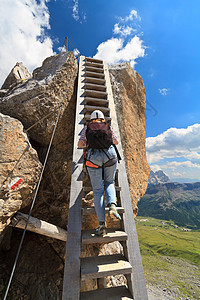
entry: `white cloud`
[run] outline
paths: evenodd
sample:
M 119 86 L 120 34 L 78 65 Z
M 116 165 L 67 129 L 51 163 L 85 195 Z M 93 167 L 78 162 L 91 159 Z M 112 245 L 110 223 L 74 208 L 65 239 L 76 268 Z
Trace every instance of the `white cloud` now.
M 194 162 L 200 161 L 200 154 L 197 152 L 191 151 L 190 149 L 190 152 L 186 153 L 185 156 L 186 158 Z
M 114 26 L 113 33 L 115 34 L 119 34 L 121 30 L 121 26 L 119 26 L 119 23 L 116 23 Z
M 45 29 L 50 29 L 49 20 L 49 12 L 45 2 L 49 1 L 42 0 L 39 2 L 35 0 L 1 0 L 0 5 L 0 42 L 1 46 L 0 49 L 0 84 L 2 84 L 10 71 L 16 63 L 22 61 L 26 67 L 27 66 L 30 71 L 39 66 L 46 57 L 53 54 L 52 46 L 52 41 L 45 33 Z
M 166 96 L 169 90 L 170 89 L 164 88 L 160 89 L 158 89 L 160 94 L 164 96 Z
M 106 61 L 110 64 L 120 63 L 128 60 L 133 68 L 136 63 L 136 59 L 140 57 L 144 57 L 146 48 L 142 39 L 140 38 L 141 34 L 136 35 L 137 29 L 134 28 L 138 26 L 137 22 L 141 20 L 136 10 L 131 10 L 130 14 L 123 18 L 118 16 L 118 23 L 114 24 L 113 33 L 114 35 L 118 35 L 118 37 L 112 37 L 106 41 L 101 43 L 97 48 L 97 52 L 94 58 L 98 59 L 102 59 Z
M 196 124 L 189 126 L 185 129 L 186 128 L 171 128 L 159 135 L 155 137 L 151 137 L 147 138 L 147 150 L 149 154 L 153 154 L 158 152 L 161 151 L 166 155 L 169 157 L 175 156 L 179 156 L 180 157 L 186 155 L 184 154 L 191 155 L 192 152 L 194 157 L 195 154 L 196 158 L 200 157 L 199 156 L 198 152 L 200 152 L 200 124 Z
M 86 17 L 87 18 L 85 13 L 80 13 L 79 10 L 79 0 L 73 0 L 74 4 L 72 10 L 73 11 L 72 15 L 74 19 L 78 22 L 82 24 L 82 21 L 86 21 Z
M 108 62 L 106 63 L 112 64 L 119 63 L 125 61 L 129 61 L 131 64 L 133 68 L 135 64 L 135 60 L 140 57 L 144 57 L 145 55 L 145 45 L 144 47 L 143 42 L 138 36 L 134 36 L 131 40 L 124 45 L 124 40 L 120 38 L 112 38 L 100 44 L 97 49 L 97 54 L 93 57 L 97 59 L 102 59 L 106 61 Z
M 154 172 L 159 171 L 161 168 L 161 166 L 156 164 L 152 164 L 154 165 L 151 165 L 151 170 Z
M 66 46 L 64 45 L 61 47 L 59 47 L 57 48 L 59 52 L 66 52 Z
M 79 10 L 78 6 L 79 6 L 78 0 L 74 0 L 73 13 L 72 15 L 75 20 L 78 21 L 79 21 L 80 17 L 79 16 Z
M 184 168 L 196 168 L 200 169 L 200 164 L 192 163 L 191 161 L 187 161 L 181 162 L 174 161 L 172 162 L 168 162 L 167 165 L 168 168 L 174 170 L 178 167 L 181 168 L 179 167 Z
M 168 173 L 171 178 L 176 177 L 176 173 L 182 174 L 182 178 L 186 176 L 192 179 L 200 178 L 200 124 L 196 124 L 183 128 L 171 128 L 159 135 L 155 137 L 151 137 L 147 138 L 146 148 L 147 152 L 147 156 L 150 167 L 154 170 L 159 168 Z
M 173 173 L 173 177 L 179 178 L 183 178 L 188 174 L 186 172 L 182 173 L 178 172 L 173 172 L 172 175 Z
M 131 10 L 130 14 L 124 18 L 120 17 L 120 19 L 122 22 L 126 22 L 131 20 L 132 22 L 133 18 L 134 17 L 139 20 L 141 20 L 141 17 L 139 16 L 137 11 L 135 10 Z
M 113 33 L 116 34 L 118 34 L 122 36 L 126 36 L 125 37 L 131 34 L 134 30 L 132 27 L 128 26 L 119 26 L 119 23 L 118 23 L 114 25 Z

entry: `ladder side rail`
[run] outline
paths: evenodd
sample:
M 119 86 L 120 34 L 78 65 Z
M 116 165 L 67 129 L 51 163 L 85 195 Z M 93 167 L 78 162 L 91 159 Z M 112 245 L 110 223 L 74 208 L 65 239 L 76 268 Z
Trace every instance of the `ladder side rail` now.
M 123 151 L 120 136 L 115 107 L 110 80 L 108 66 L 104 61 L 105 76 L 107 84 L 107 90 L 109 102 L 110 111 L 112 120 L 112 126 L 119 140 L 118 149 L 122 158 L 121 162 L 118 166 L 119 172 L 119 184 L 122 188 L 121 193 L 121 204 L 125 211 L 123 216 L 124 226 L 125 231 L 128 236 L 127 245 L 128 255 L 128 259 L 133 269 L 131 278 L 133 290 L 132 292 L 135 300 L 148 300 L 147 290 L 146 287 L 141 257 L 139 245 L 134 217 L 132 206 L 131 198 L 129 188 L 128 181 L 125 164 L 123 156 Z
M 79 63 L 78 84 L 77 97 L 76 109 L 75 122 L 74 141 L 73 154 L 72 173 L 71 180 L 70 201 L 69 206 L 68 229 L 67 233 L 66 254 L 64 274 L 63 291 L 62 300 L 78 300 L 80 296 L 80 265 L 81 243 L 81 219 L 82 197 L 82 178 L 83 156 L 83 150 L 77 148 L 79 137 L 84 125 L 83 119 L 84 117 L 83 113 L 84 85 L 81 75 L 85 74 L 84 73 L 84 65 L 83 67 L 84 56 L 81 56 Z

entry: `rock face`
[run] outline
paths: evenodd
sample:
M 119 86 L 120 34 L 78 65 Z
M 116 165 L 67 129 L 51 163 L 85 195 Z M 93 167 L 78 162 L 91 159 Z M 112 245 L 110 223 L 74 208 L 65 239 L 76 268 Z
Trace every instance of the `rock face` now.
M 21 121 L 26 129 L 48 114 L 51 113 L 48 117 L 42 120 L 34 127 L 28 131 L 29 138 L 32 146 L 37 150 L 40 161 L 43 163 L 47 148 L 55 123 L 59 106 L 63 99 L 63 104 L 58 124 L 38 195 L 32 214 L 34 217 L 38 217 L 46 221 L 62 227 L 66 229 L 67 225 L 67 218 L 69 199 L 69 190 L 71 175 L 74 126 L 75 104 L 78 66 L 72 51 L 48 58 L 43 63 L 42 67 L 36 69 L 33 73 L 32 78 L 23 83 L 19 83 L 13 89 L 12 85 L 7 92 L 3 91 L 0 95 L 2 96 L 0 100 L 0 111 Z M 19 260 L 18 265 L 9 294 L 10 299 L 60 299 L 61 297 L 64 263 L 65 243 L 47 238 L 40 237 L 32 233 L 27 232 L 26 237 L 23 243 L 23 254 Z M 16 252 L 21 236 L 21 230 L 13 229 L 13 233 L 10 241 L 10 231 L 7 226 L 7 231 L 1 244 L 2 249 L 0 257 L 0 299 L 2 295 L 2 286 L 6 286 Z M 26 205 L 22 205 L 21 212 L 28 213 L 29 207 L 25 206 L 30 202 L 27 201 Z M 16 209 L 12 208 L 12 214 L 21 207 L 19 200 Z M 34 177 L 34 184 L 38 182 L 38 177 Z M 27 172 L 30 177 L 30 190 L 32 176 Z M 24 181 L 18 186 L 18 189 L 23 185 Z M 26 198 L 31 195 L 27 191 Z M 6 157 L 12 157 L 8 152 Z M 20 177 L 21 173 L 14 175 Z M 4 148 L 9 147 L 7 143 Z M 2 251 L 7 249 L 9 252 Z
M 72 165 L 72 159 L 77 78 L 78 67 L 73 53 L 63 53 L 46 59 L 41 67 L 34 70 L 32 77 L 24 83 L 20 83 L 6 91 L 0 91 L 0 111 L 21 121 L 25 129 L 40 121 L 28 131 L 31 144 L 37 151 L 40 161 L 43 163 L 55 122 L 60 102 L 64 99 L 59 121 L 35 205 L 32 212 L 32 216 L 54 224 L 67 230 L 70 185 Z M 149 168 L 146 161 L 145 144 L 145 90 L 141 77 L 131 69 L 129 63 L 118 66 L 112 66 L 110 70 L 121 135 L 128 173 L 134 211 L 137 215 L 137 201 L 144 193 L 148 182 Z M 64 264 L 65 243 L 27 232 L 23 245 L 23 253 L 20 257 L 9 294 L 10 298 L 14 300 L 25 299 L 61 299 Z M 9 238 L 6 248 L 11 247 L 9 251 L 3 251 L 0 257 L 0 282 L 4 287 L 9 276 L 21 234 L 21 230 L 13 229 L 10 247 Z M 82 251 L 82 255 L 100 255 L 108 253 L 119 253 L 123 250 L 118 242 L 106 245 L 86 247 L 85 251 Z M 98 224 L 95 216 L 87 218 L 83 228 L 93 228 Z M 92 192 L 83 199 L 83 206 L 90 206 L 93 201 Z M 120 277 L 109 279 L 108 285 L 116 284 L 125 280 Z M 96 283 L 88 282 L 83 288 L 93 287 Z M 28 208 L 25 204 L 20 211 L 28 213 Z M 49 116 L 41 120 L 45 115 Z M 112 221 L 107 219 L 108 224 Z
M 37 153 L 32 147 L 27 136 L 23 131 L 23 126 L 20 121 L 0 113 L 0 181 L 1 185 L 0 206 L 0 235 L 3 230 L 9 223 L 12 216 L 19 210 L 29 205 L 32 199 L 36 184 L 39 178 L 41 166 Z
M 26 234 L 26 236 L 23 245 L 22 253 L 18 261 L 17 267 L 7 299 L 17 300 L 26 299 L 37 299 L 39 300 L 48 299 L 52 300 L 57 299 L 61 299 L 62 295 L 63 264 L 64 263 L 62 259 L 55 251 L 51 244 L 51 240 L 35 234 Z M 0 269 L 1 286 L 0 295 L 3 296 L 2 290 L 3 284 L 7 285 L 4 281 L 9 275 L 18 249 L 21 232 L 16 232 L 12 236 L 12 249 L 9 251 L 2 251 L 0 257 L 0 262 L 1 270 Z M 63 247 L 64 249 L 64 242 Z
M 144 194 L 147 188 L 150 169 L 146 159 L 145 136 L 145 109 L 146 105 L 145 92 L 145 88 L 141 76 L 135 71 L 131 67 L 129 63 L 124 63 L 118 65 L 110 66 L 109 71 L 110 71 L 111 81 L 116 109 L 122 144 L 127 170 L 127 172 L 134 213 L 136 216 L 138 209 L 137 204 L 139 200 Z
M 44 61 L 42 67 L 36 69 L 33 73 L 33 78 L 19 85 L 15 88 L 11 90 L 1 99 L 0 104 L 1 112 L 16 118 L 21 121 L 26 129 L 29 128 L 43 117 L 47 115 L 49 116 L 39 123 L 29 131 L 30 136 L 33 140 L 42 144 L 43 145 L 48 145 L 52 132 L 58 110 L 63 99 L 65 97 L 56 136 L 55 135 L 54 144 L 62 143 L 68 136 L 64 133 L 70 132 L 73 127 L 73 123 L 68 121 L 73 117 L 67 113 L 66 108 L 74 92 L 74 84 L 77 74 L 77 65 L 76 60 L 72 52 L 69 53 L 62 53 L 59 55 L 48 58 Z M 72 80 L 66 94 L 66 91 L 71 77 L 72 75 Z
M 31 78 L 31 75 L 28 70 L 23 64 L 22 62 L 17 62 L 13 69 L 12 69 L 10 73 L 6 79 L 2 86 L 2 89 L 8 89 L 13 87 L 19 83 Z
M 33 213 L 35 216 L 63 227 L 66 227 L 67 221 L 67 210 L 71 172 L 75 108 L 76 88 L 76 83 L 78 67 L 76 60 L 72 52 L 69 52 L 46 58 L 41 67 L 34 70 L 32 78 L 23 84 L 20 84 L 4 96 L 0 102 L 0 107 L 1 111 L 20 120 L 26 129 L 35 124 L 37 125 L 32 128 L 28 132 L 32 145 L 37 149 L 41 162 L 43 162 L 56 120 L 59 106 L 63 100 L 63 104 L 59 120 L 43 178 Z M 47 118 L 41 119 L 47 115 Z M 35 123 L 40 120 L 40 123 Z

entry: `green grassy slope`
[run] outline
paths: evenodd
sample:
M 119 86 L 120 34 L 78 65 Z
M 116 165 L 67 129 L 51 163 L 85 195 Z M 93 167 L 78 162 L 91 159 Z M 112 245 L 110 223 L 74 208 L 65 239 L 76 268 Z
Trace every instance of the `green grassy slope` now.
M 152 285 L 164 290 L 168 291 L 169 295 L 175 299 L 181 299 L 180 296 L 184 299 L 199 299 L 200 295 L 200 231 L 192 231 L 186 232 L 181 228 L 176 228 L 169 224 L 170 222 L 158 220 L 153 218 L 137 217 L 136 222 L 138 236 L 145 274 L 146 281 L 148 285 Z

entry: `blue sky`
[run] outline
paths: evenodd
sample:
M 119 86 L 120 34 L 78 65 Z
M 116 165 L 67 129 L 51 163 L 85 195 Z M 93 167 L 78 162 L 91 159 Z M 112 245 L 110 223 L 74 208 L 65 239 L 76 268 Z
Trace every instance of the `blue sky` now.
M 0 78 L 1 84 L 17 61 L 23 61 L 30 71 L 39 66 L 46 57 L 58 52 L 63 43 L 65 36 L 68 36 L 74 46 L 79 50 L 82 55 L 105 59 L 109 63 L 117 63 L 123 61 L 130 61 L 131 65 L 142 76 L 145 85 L 147 102 L 146 117 L 147 153 L 149 164 L 154 171 L 160 169 L 167 173 L 172 180 L 181 181 L 200 181 L 200 126 L 199 122 L 200 108 L 199 94 L 200 78 L 200 42 L 199 38 L 200 26 L 200 4 L 199 0 L 190 1 L 186 0 L 178 1 L 156 0 L 152 1 L 142 0 L 132 1 L 106 0 L 52 0 L 48 1 L 42 0 L 1 0 L 0 7 L 0 40 L 1 44 L 0 51 Z

